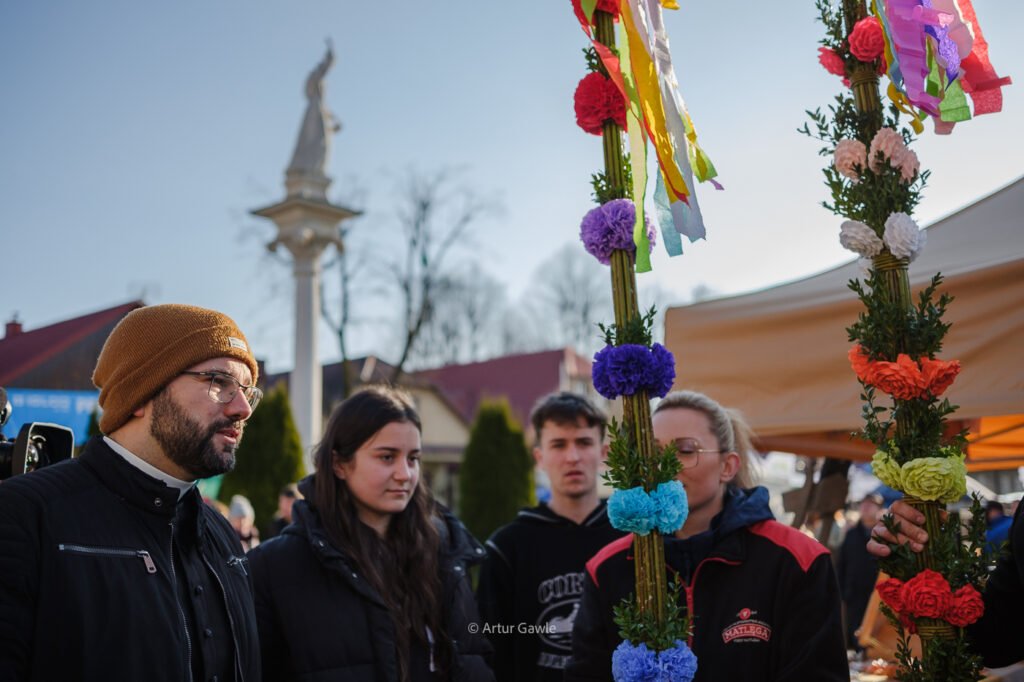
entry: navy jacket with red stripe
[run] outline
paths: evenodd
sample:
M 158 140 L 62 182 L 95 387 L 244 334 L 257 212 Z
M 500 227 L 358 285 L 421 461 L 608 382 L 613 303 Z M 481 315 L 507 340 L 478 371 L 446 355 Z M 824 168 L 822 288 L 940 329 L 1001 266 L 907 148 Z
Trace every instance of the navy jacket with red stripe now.
M 699 660 L 695 682 L 730 680 L 788 682 L 845 682 L 850 679 L 843 638 L 838 587 L 828 550 L 816 541 L 772 519 L 766 489 L 729 490 L 723 511 L 713 520 L 711 530 L 685 540 L 665 538 L 668 578 L 681 581 L 680 599 L 692 617 L 690 645 Z M 607 545 L 587 565 L 587 578 L 573 634 L 572 658 L 566 670 L 566 680 L 611 680 L 611 655 L 621 641 L 611 609 L 635 592 L 632 535 Z

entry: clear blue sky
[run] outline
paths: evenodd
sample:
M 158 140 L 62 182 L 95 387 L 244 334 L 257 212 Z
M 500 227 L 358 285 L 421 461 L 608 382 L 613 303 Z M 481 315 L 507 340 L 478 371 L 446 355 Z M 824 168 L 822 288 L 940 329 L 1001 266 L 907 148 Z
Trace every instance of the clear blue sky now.
M 147 3 L 107 0 L 88 2 L 11 0 L 0 5 L 0 185 L 5 320 L 16 310 L 28 329 L 130 300 L 145 290 L 147 302 L 184 302 L 216 308 L 234 316 L 275 372 L 291 365 L 292 310 L 287 268 L 263 254 L 274 230 L 247 212 L 282 198 L 282 179 L 305 104 L 302 89 L 305 76 L 322 56 L 324 37 L 333 37 L 337 61 L 327 80 L 327 103 L 344 124 L 329 161 L 333 195 L 345 195 L 350 177 L 366 189 L 364 232 L 393 241 L 394 177 L 411 168 L 459 167 L 476 188 L 505 203 L 505 213 L 479 226 L 473 257 L 517 296 L 544 255 L 575 239 L 581 215 L 590 207 L 589 175 L 601 165 L 600 141 L 575 127 L 571 95 L 585 69 L 580 50 L 586 45 L 567 0 L 403 2 L 320 1 Z M 681 0 L 682 10 L 667 13 L 677 74 L 703 144 L 718 167 L 726 192 L 700 188 L 709 237 L 678 259 L 656 258 L 652 278 L 682 301 L 701 282 L 721 293 L 738 293 L 806 275 L 847 259 L 837 240 L 839 220 L 817 205 L 825 196 L 816 144 L 794 132 L 804 121 L 804 109 L 826 105 L 841 85 L 815 61 L 820 28 L 812 1 L 764 3 Z M 1024 24 L 1024 4 L 1002 0 L 974 0 L 997 70 L 1021 83 L 1004 89 L 1004 112 L 963 124 L 949 137 L 926 136 L 914 147 L 933 178 L 917 218 L 932 221 L 1024 174 L 1024 137 L 1019 132 L 1024 95 L 1024 52 L 1016 30 Z M 385 350 L 393 333 L 382 324 L 361 330 L 355 351 Z M 323 340 L 324 356 L 333 357 L 335 347 Z

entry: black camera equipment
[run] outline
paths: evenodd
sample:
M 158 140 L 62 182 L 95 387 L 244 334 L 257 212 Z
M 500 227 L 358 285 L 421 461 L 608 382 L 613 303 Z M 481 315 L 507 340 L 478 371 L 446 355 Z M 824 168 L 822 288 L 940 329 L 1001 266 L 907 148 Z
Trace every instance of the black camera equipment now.
M 27 473 L 72 457 L 74 446 L 74 435 L 72 429 L 61 425 L 39 422 L 27 423 L 23 425 L 14 441 L 7 440 L 1 431 L 13 412 L 4 389 L 0 387 L 0 481 L 20 474 Z

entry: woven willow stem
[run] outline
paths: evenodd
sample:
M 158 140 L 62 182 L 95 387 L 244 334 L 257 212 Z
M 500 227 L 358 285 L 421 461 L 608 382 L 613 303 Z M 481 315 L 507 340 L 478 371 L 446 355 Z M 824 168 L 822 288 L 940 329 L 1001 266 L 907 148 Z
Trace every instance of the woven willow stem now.
M 636 599 L 641 613 L 654 613 L 658 622 L 663 624 L 665 617 L 665 600 L 667 592 L 664 547 L 661 537 L 656 531 L 646 536 L 636 536 L 634 540 Z M 633 255 L 627 251 L 615 250 L 611 257 L 611 279 L 615 321 L 620 327 L 639 314 Z M 631 434 L 639 455 L 648 460 L 653 460 L 654 450 L 649 401 L 645 391 L 632 396 L 623 396 L 623 429 Z M 603 144 L 606 177 L 618 196 L 626 196 L 625 175 L 625 160 L 621 130 L 614 122 L 604 123 Z M 610 48 L 614 48 L 614 25 L 611 15 L 601 11 L 595 11 L 595 34 L 598 41 Z M 655 481 L 647 480 L 645 488 L 652 489 Z
M 938 537 L 940 533 L 942 505 L 933 501 L 925 501 L 909 496 L 905 496 L 904 501 L 922 513 L 925 517 L 925 528 L 930 538 Z M 955 635 L 955 631 L 952 625 L 942 620 L 928 619 L 920 619 L 918 623 L 918 633 L 924 648 L 931 639 L 952 639 Z M 935 562 L 930 543 L 926 543 L 922 552 L 916 555 L 918 571 L 934 567 Z
M 864 141 L 870 141 L 881 125 L 882 104 L 878 91 L 878 79 L 872 64 L 857 64 L 851 71 L 850 76 L 855 105 L 859 113 L 872 115 L 865 122 L 866 129 L 861 131 Z M 908 260 L 896 258 L 888 252 L 873 258 L 873 266 L 880 292 L 890 302 L 908 311 L 913 305 L 908 274 Z M 925 526 L 929 537 L 938 537 L 940 530 L 942 505 L 937 502 L 928 502 L 907 496 L 903 499 L 925 515 Z M 926 650 L 928 642 L 935 638 L 948 639 L 955 635 L 953 627 L 941 620 L 921 619 L 918 625 L 918 634 L 922 641 L 922 650 Z M 851 32 L 855 23 L 868 15 L 864 0 L 843 0 L 843 5 L 847 31 Z M 932 569 L 937 565 L 930 544 L 926 544 L 924 550 L 915 556 L 919 570 Z M 904 401 L 896 400 L 897 412 L 896 434 L 902 440 L 910 427 L 905 420 Z M 907 338 L 895 338 L 894 347 L 889 349 L 892 359 L 907 350 Z
M 857 110 L 863 114 L 871 114 L 861 131 L 862 139 L 869 142 L 881 126 L 882 118 L 882 109 L 881 102 L 878 92 L 878 77 L 872 63 L 858 63 L 849 74 L 852 92 Z M 863 0 L 843 0 L 843 9 L 847 35 L 851 33 L 857 21 L 864 18 L 868 15 L 866 6 Z

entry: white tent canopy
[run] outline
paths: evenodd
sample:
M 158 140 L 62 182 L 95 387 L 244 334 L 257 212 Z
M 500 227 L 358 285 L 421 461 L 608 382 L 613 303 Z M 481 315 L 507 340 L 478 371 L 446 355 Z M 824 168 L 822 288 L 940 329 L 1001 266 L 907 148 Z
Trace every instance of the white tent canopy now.
M 846 358 L 851 344 L 845 331 L 863 307 L 846 283 L 860 274 L 856 260 L 814 276 L 749 294 L 672 308 L 666 312 L 666 346 L 676 355 L 676 387 L 704 391 L 722 403 L 742 410 L 767 448 L 807 454 L 860 458 L 871 456 L 867 444 L 850 441 L 849 434 L 861 426 L 860 388 Z M 953 324 L 939 358 L 960 360 L 964 369 L 946 395 L 960 407 L 955 417 L 961 421 L 1024 413 L 1024 177 L 928 227 L 925 250 L 909 269 L 914 296 L 938 270 L 946 279 L 941 289 L 955 296 L 945 319 Z M 976 433 L 979 423 L 964 421 Z

